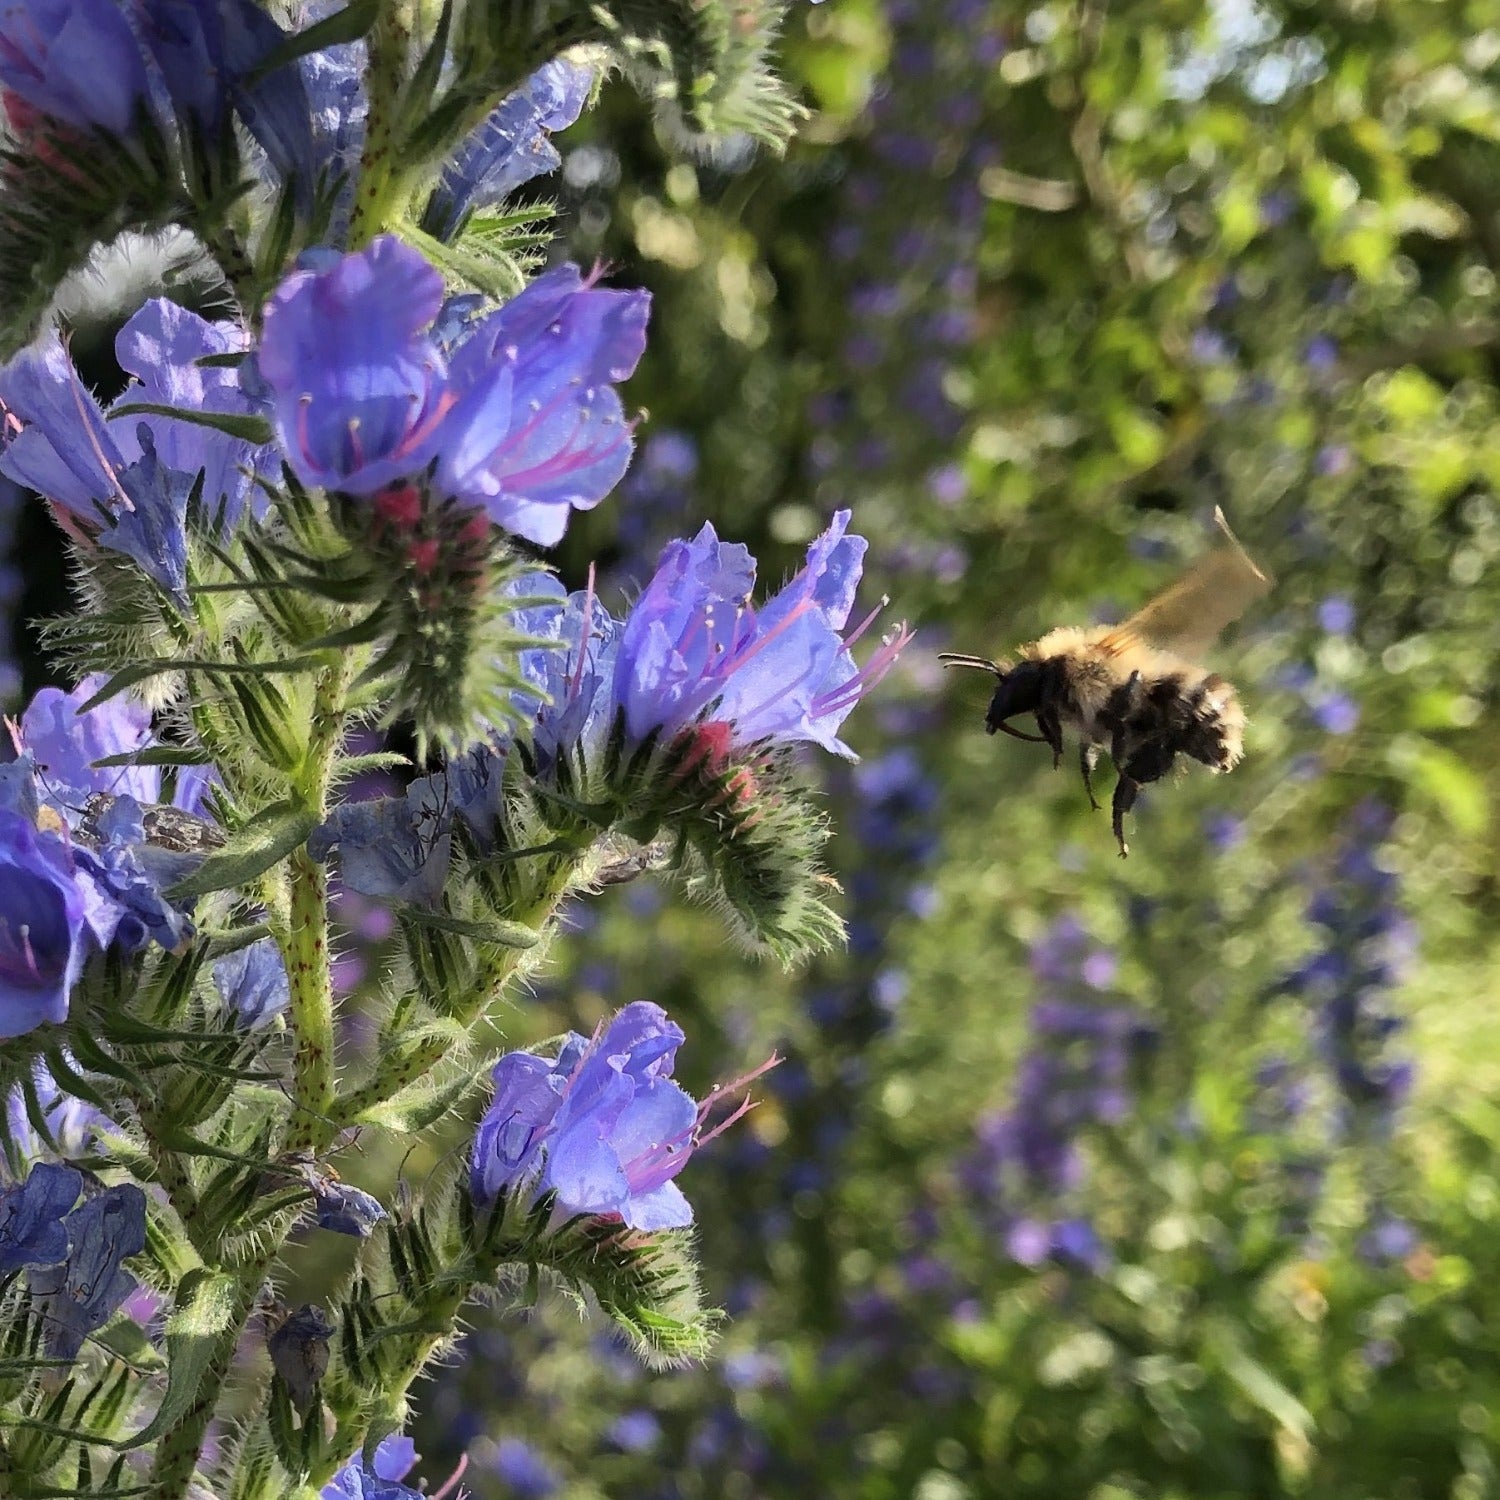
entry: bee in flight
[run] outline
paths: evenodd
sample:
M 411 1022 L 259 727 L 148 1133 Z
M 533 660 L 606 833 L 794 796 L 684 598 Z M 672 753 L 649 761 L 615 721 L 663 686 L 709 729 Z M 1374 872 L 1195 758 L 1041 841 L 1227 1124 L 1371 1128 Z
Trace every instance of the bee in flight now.
M 993 673 L 998 683 L 986 715 L 986 731 L 1050 745 L 1057 766 L 1063 753 L 1062 729 L 1066 725 L 1080 735 L 1080 769 L 1091 805 L 1098 810 L 1091 779 L 1101 747 L 1107 747 L 1118 775 L 1112 802 L 1112 826 L 1122 859 L 1129 853 L 1122 822 L 1142 787 L 1167 775 L 1180 753 L 1223 773 L 1241 760 L 1245 716 L 1232 684 L 1198 664 L 1221 631 L 1270 590 L 1271 581 L 1233 536 L 1220 509 L 1214 515 L 1223 541 L 1123 624 L 1088 628 L 1060 627 L 1021 649 L 1017 665 L 964 654 L 942 653 L 943 665 L 977 668 Z M 1039 733 L 1033 736 L 1012 726 L 1011 718 L 1032 713 Z

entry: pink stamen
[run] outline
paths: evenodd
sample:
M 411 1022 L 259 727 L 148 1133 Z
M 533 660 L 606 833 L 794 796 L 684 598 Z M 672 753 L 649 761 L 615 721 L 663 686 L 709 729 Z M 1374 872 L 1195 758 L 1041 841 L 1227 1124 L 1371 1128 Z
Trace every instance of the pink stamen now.
M 457 1466 L 441 1488 L 432 1495 L 431 1500 L 442 1500 L 457 1486 L 468 1466 L 468 1456 L 466 1452 L 460 1458 Z M 462 1500 L 462 1496 L 455 1499 Z
M 865 633 L 883 611 L 889 604 L 889 596 L 883 596 L 879 604 L 872 609 L 852 632 L 845 637 L 843 642 L 845 649 L 852 647 Z
M 859 671 L 843 685 L 813 702 L 814 713 L 820 716 L 835 713 L 854 704 L 886 676 L 914 634 L 903 622 Z
M 94 427 L 81 390 L 81 384 L 75 376 L 69 381 L 69 390 L 87 435 L 87 439 L 108 485 L 114 492 L 126 512 L 134 512 L 134 505 L 120 483 L 117 474 L 104 452 L 99 436 Z

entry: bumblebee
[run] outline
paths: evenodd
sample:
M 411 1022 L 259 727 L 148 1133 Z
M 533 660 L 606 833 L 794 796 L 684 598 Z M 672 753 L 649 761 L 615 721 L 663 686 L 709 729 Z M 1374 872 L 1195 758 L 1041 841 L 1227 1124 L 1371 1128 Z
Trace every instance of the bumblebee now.
M 986 715 L 986 730 L 1050 746 L 1056 767 L 1062 760 L 1064 726 L 1080 736 L 1080 771 L 1092 808 L 1099 809 L 1091 780 L 1101 748 L 1107 748 L 1118 775 L 1112 802 L 1112 826 L 1122 859 L 1130 852 L 1122 824 L 1143 786 L 1163 778 L 1182 754 L 1220 773 L 1232 769 L 1242 757 L 1245 715 L 1232 684 L 1198 664 L 1223 629 L 1269 591 L 1272 581 L 1250 558 L 1216 508 L 1215 520 L 1222 542 L 1123 624 L 1088 628 L 1062 627 L 1021 648 L 1015 665 L 966 654 L 942 653 L 943 664 L 992 672 L 998 683 Z M 1038 734 L 1023 733 L 1008 721 L 1022 714 L 1033 714 Z

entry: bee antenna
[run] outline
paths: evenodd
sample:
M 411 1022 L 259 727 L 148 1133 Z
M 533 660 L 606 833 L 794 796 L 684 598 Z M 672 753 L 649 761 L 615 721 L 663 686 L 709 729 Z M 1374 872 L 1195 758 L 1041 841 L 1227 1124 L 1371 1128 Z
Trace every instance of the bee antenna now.
M 945 668 L 951 666 L 965 667 L 988 671 L 997 677 L 1004 677 L 1008 669 L 1002 664 L 989 659 L 973 655 L 958 653 L 939 653 L 939 659 Z

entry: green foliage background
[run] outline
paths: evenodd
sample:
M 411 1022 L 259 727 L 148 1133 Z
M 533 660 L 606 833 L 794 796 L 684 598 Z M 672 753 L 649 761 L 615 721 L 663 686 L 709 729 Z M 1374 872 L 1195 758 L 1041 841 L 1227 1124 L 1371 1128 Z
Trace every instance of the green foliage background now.
M 887 4 L 834 0 L 796 14 L 783 54 L 813 113 L 784 161 L 683 162 L 620 90 L 572 136 L 561 192 L 576 255 L 599 254 L 655 292 L 652 345 L 633 393 L 649 413 L 640 434 L 684 433 L 698 461 L 644 539 L 606 505 L 569 536 L 569 570 L 596 558 L 639 580 L 657 543 L 700 514 L 756 550 L 773 581 L 831 508 L 851 503 L 879 585 L 920 632 L 897 681 L 849 726 L 867 764 L 905 745 L 935 781 L 935 864 L 902 873 L 854 833 L 861 793 L 847 776 L 829 787 L 856 923 L 861 872 L 919 888 L 844 965 L 784 976 L 724 953 L 708 920 L 617 890 L 590 907 L 576 965 L 553 974 L 523 1024 L 539 1036 L 647 994 L 682 1018 L 696 1085 L 783 1049 L 789 1072 L 745 1129 L 690 1169 L 711 1289 L 734 1313 L 721 1358 L 707 1370 L 634 1377 L 565 1312 L 480 1328 L 435 1396 L 423 1441 L 432 1454 L 478 1434 L 471 1479 L 480 1495 L 537 1493 L 492 1443 L 527 1440 L 566 1495 L 755 1496 L 1482 1496 L 1497 1492 L 1497 1063 L 1494 817 L 1500 225 L 1500 8 L 1484 3 Z M 1004 653 L 1056 623 L 1119 617 L 1204 544 L 1215 503 L 1279 581 L 1273 597 L 1217 654 L 1252 714 L 1246 763 L 1226 781 L 1192 774 L 1145 797 L 1125 864 L 1066 766 L 982 733 L 983 679 L 940 679 L 938 648 Z M 1103 1000 L 1137 1006 L 1163 1030 L 1122 1123 L 1092 1133 L 1085 1210 L 1112 1249 L 1100 1275 L 1015 1265 L 961 1181 L 977 1118 L 1010 1104 L 1036 986 L 1027 951 L 1069 913 L 1118 964 Z M 1418 948 L 1394 999 L 1417 1080 L 1392 1132 L 1345 1136 L 1316 1191 L 1306 1232 L 1287 1228 L 1287 1185 L 1318 1113 L 1272 1128 L 1258 1114 L 1257 1068 L 1274 1055 L 1317 1056 L 1315 1008 L 1279 988 L 1317 943 L 1304 912 L 1366 798 L 1395 813 L 1377 862 L 1397 875 Z M 866 994 L 897 969 L 905 998 L 833 1025 L 816 1018 L 830 991 Z M 1383 1213 L 1413 1225 L 1416 1249 L 1378 1265 L 1360 1246 Z M 934 346 L 922 315 L 960 305 L 967 336 Z M 1348 634 L 1319 623 L 1330 597 L 1353 606 Z M 613 1424 L 645 1410 L 658 1424 L 648 1442 Z M 1236 820 L 1232 848 L 1211 839 L 1218 818 Z

